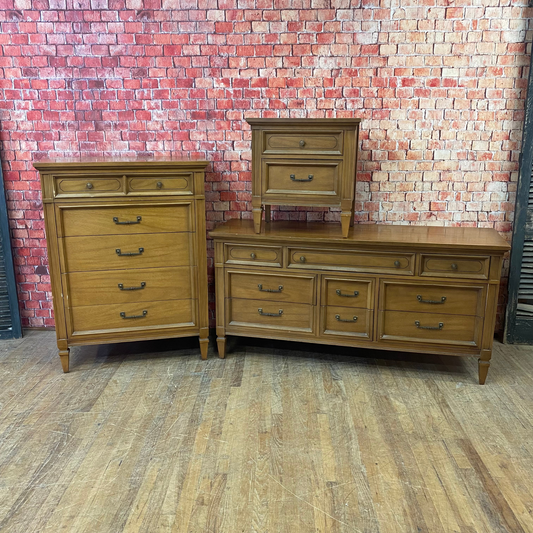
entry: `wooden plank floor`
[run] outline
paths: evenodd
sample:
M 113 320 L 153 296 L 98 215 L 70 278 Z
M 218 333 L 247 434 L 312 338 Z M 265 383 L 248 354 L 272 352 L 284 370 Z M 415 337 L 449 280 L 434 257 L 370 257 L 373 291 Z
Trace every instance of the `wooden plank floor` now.
M 477 360 L 357 351 L 286 343 L 231 339 L 227 360 L 216 359 L 211 345 L 209 361 L 200 361 L 196 339 L 76 348 L 71 353 L 71 374 L 62 374 L 53 332 L 29 331 L 23 340 L 0 342 L 0 529 L 2 533 L 60 532 L 299 533 L 418 533 L 533 532 L 533 348 L 497 345 L 486 386 L 477 385 Z

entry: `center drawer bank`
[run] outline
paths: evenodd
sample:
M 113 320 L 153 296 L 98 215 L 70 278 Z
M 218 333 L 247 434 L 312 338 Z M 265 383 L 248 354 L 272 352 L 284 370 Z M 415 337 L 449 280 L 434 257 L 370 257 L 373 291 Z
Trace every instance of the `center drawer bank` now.
M 225 356 L 226 335 L 235 335 L 390 350 L 479 357 L 479 383 L 484 384 L 490 365 L 503 254 L 510 248 L 507 242 L 493 229 L 373 225 L 360 225 L 353 228 L 347 238 L 343 238 L 335 225 L 286 222 L 270 222 L 262 233 L 256 235 L 252 220 L 232 220 L 210 232 L 215 244 L 217 342 L 220 358 Z
M 199 335 L 202 358 L 206 358 L 208 345 L 208 321 L 204 175 L 208 161 L 174 161 L 162 160 L 140 161 L 119 161 L 80 160 L 59 162 L 45 161 L 33 163 L 40 172 L 41 179 L 57 340 L 63 371 L 69 371 L 69 346 Z

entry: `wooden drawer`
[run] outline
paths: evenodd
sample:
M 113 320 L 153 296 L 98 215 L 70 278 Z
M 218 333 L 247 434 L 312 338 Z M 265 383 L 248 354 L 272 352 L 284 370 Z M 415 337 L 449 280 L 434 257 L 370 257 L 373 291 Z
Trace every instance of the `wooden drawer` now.
M 69 334 L 74 335 L 82 333 L 89 333 L 122 330 L 136 330 L 161 327 L 192 327 L 196 324 L 195 312 L 196 300 L 169 300 L 165 301 L 134 303 L 125 303 L 105 305 L 76 307 L 69 310 L 71 321 Z
M 431 254 L 421 254 L 420 271 L 420 276 L 449 277 L 475 279 L 488 279 L 490 261 L 490 257 L 486 256 L 459 256 Z
M 276 246 L 248 245 L 232 244 L 225 244 L 225 262 L 228 264 L 245 264 L 249 265 L 253 264 L 265 266 L 269 266 L 282 267 L 282 246 Z
M 304 130 L 290 132 L 278 131 L 263 131 L 263 154 L 294 154 L 301 153 L 307 156 L 314 154 L 342 155 L 343 151 L 343 131 L 321 131 L 311 132 Z
M 344 307 L 327 306 L 321 308 L 321 334 L 328 335 L 337 335 L 355 337 L 366 339 L 372 339 L 372 310 L 364 309 L 352 309 Z
M 374 292 L 373 288 L 374 284 L 374 280 L 364 280 L 336 277 L 322 276 L 322 305 L 329 305 L 354 308 L 366 308 L 373 309 Z
M 128 193 L 131 195 L 163 194 L 182 195 L 192 195 L 194 190 L 193 181 L 193 173 L 183 173 L 170 176 L 161 176 L 153 175 L 128 177 L 127 181 L 128 187 Z
M 194 230 L 194 223 L 191 211 L 191 204 L 183 204 L 154 206 L 144 205 L 115 205 L 99 207 L 71 206 L 65 205 L 58 207 L 62 221 L 61 229 L 63 236 L 108 235 L 142 233 L 181 232 Z
M 64 246 L 63 272 L 125 269 L 176 266 L 183 266 L 193 263 L 190 251 L 190 241 L 192 233 L 160 233 L 152 234 L 104 236 L 96 237 L 91 236 L 69 237 L 62 239 Z M 136 255 L 123 255 L 132 253 Z
M 285 302 L 274 302 L 267 300 L 250 300 L 231 298 L 226 299 L 226 326 L 231 327 L 239 326 L 284 331 L 313 332 L 314 312 L 315 307 L 310 305 Z
M 436 312 L 448 314 L 484 316 L 484 309 L 486 288 L 482 286 L 466 286 L 447 284 L 404 283 L 392 281 L 382 281 L 380 293 L 380 309 L 399 311 L 408 311 L 426 313 L 432 313 Z
M 93 175 L 80 177 L 55 177 L 54 181 L 55 197 L 80 196 L 118 195 L 124 195 L 123 180 L 119 177 L 100 177 Z
M 264 200 L 271 200 L 279 204 L 299 205 L 299 203 L 308 201 L 317 202 L 333 203 L 337 204 L 339 200 L 339 178 L 341 170 L 341 163 L 337 161 L 318 161 L 311 164 L 306 161 L 268 160 L 263 160 L 262 196 Z
M 387 252 L 346 251 L 304 248 L 289 248 L 289 255 L 288 268 L 299 268 L 353 271 L 375 273 L 391 273 L 403 275 L 414 275 L 415 254 Z
M 226 296 L 231 298 L 260 299 L 267 301 L 303 303 L 313 305 L 315 302 L 315 276 L 282 275 L 260 272 L 248 272 L 230 271 L 226 273 L 228 293 Z
M 63 274 L 63 283 L 67 290 L 68 297 L 67 304 L 70 307 L 116 303 L 132 303 L 148 301 L 179 299 L 190 299 L 196 296 L 192 281 L 192 270 L 190 266 L 180 267 L 83 272 L 75 272 L 68 274 Z
M 425 343 L 449 345 L 458 345 L 478 347 L 480 343 L 483 319 L 477 316 L 455 315 L 440 313 L 420 313 L 396 311 L 379 311 L 380 320 L 378 336 L 380 340 L 402 341 L 418 343 Z

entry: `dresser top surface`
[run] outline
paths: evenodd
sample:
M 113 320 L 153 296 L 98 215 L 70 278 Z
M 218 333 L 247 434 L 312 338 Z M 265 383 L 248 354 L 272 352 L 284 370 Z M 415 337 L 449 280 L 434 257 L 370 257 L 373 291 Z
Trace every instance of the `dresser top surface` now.
M 361 122 L 361 118 L 249 118 L 245 121 L 254 126 L 279 126 L 283 125 L 292 126 L 310 126 L 314 125 L 319 126 L 332 126 L 336 127 L 343 126 L 356 126 Z
M 241 220 L 235 219 L 227 222 L 211 231 L 210 235 L 214 238 L 245 238 L 251 240 L 281 240 L 304 244 L 314 242 L 342 243 L 352 245 L 406 246 L 413 245 L 429 248 L 457 248 L 465 252 L 478 250 L 505 251 L 510 249 L 510 245 L 494 229 L 486 228 L 398 225 L 365 224 L 352 227 L 347 238 L 342 238 L 340 226 L 335 223 L 315 223 L 278 221 L 265 224 L 262 232 L 258 234 L 254 232 L 253 220 Z
M 85 157 L 53 159 L 45 159 L 33 162 L 33 166 L 38 170 L 66 170 L 96 168 L 98 169 L 115 168 L 156 168 L 160 169 L 167 168 L 177 169 L 184 168 L 205 168 L 210 162 L 206 160 L 192 156 L 182 156 L 178 155 L 170 157 L 145 157 L 147 158 L 122 156 L 112 157 Z

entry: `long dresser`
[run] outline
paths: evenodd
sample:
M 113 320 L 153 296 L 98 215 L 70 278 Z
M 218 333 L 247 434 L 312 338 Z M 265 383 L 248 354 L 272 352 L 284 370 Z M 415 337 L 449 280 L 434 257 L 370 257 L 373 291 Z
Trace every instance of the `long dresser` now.
M 178 337 L 199 335 L 202 359 L 207 357 L 208 339 L 208 312 L 204 177 L 207 161 L 161 161 L 76 160 L 72 161 L 41 161 L 33 164 L 39 170 L 41 179 L 58 349 L 64 371 L 68 373 L 70 346 Z
M 509 248 L 507 242 L 493 229 L 374 225 L 360 225 L 353 228 L 345 239 L 335 225 L 277 222 L 268 223 L 262 233 L 256 235 L 253 222 L 248 220 L 232 220 L 210 232 L 215 244 L 217 342 L 220 357 L 225 357 L 226 335 L 232 335 L 301 341 L 335 345 L 438 354 L 479 357 L 479 383 L 484 384 L 490 364 L 503 255 Z

